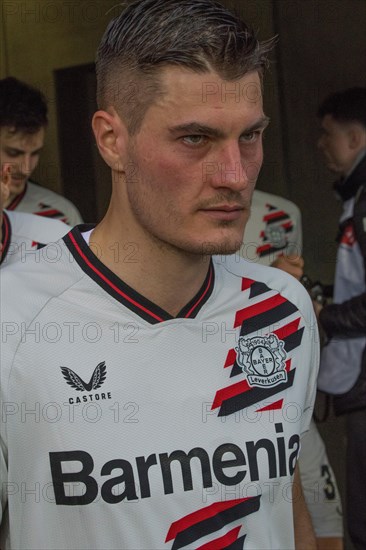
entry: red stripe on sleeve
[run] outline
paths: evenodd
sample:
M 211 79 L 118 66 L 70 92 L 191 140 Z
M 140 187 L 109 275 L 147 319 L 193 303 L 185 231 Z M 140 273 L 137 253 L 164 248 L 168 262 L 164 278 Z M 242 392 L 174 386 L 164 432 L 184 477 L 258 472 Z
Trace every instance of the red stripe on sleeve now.
M 264 221 L 268 222 L 269 221 L 279 218 L 279 217 L 288 216 L 284 211 L 277 211 L 277 212 L 269 214 L 264 217 Z
M 247 290 L 251 287 L 254 282 L 254 280 L 247 278 L 243 278 L 242 281 L 242 285 L 241 290 L 243 291 Z
M 287 300 L 279 294 L 276 295 L 263 301 L 253 305 L 245 308 L 237 312 L 235 319 L 234 328 L 240 326 L 244 321 L 249 319 L 255 316 L 270 310 L 286 302 Z
M 33 214 L 36 215 L 45 217 L 49 217 L 57 215 L 62 215 L 64 214 L 60 211 L 55 209 L 50 209 L 52 210 L 47 210 L 36 212 Z
M 251 388 L 246 380 L 244 380 L 230 386 L 217 391 L 211 408 L 212 410 L 217 408 L 221 406 L 224 401 L 230 398 L 234 397 L 251 389 Z
M 272 332 L 281 340 L 292 334 L 297 331 L 300 323 L 300 318 L 298 318 L 284 326 Z
M 262 246 L 261 246 L 257 248 L 257 253 L 260 254 L 261 254 L 272 248 L 272 246 L 271 244 L 267 244 Z
M 267 406 L 260 409 L 257 409 L 256 412 L 262 412 L 272 410 L 278 410 L 282 409 L 283 403 L 284 400 L 282 398 L 281 400 L 274 402 Z
M 237 354 L 235 349 L 230 349 L 227 356 L 224 366 L 224 368 L 226 368 L 233 365 L 236 359 Z

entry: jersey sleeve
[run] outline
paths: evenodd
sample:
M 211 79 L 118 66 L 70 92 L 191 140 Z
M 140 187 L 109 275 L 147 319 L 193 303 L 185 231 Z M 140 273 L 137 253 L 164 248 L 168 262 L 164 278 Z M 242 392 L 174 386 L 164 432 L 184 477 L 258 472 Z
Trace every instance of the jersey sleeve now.
M 299 209 L 296 205 L 292 203 L 292 210 L 290 214 L 292 221 L 292 229 L 290 241 L 290 251 L 293 251 L 296 255 L 301 256 L 302 254 L 303 243 L 302 236 L 302 226 L 301 213 Z
M 307 338 L 304 343 L 304 352 L 307 358 L 307 368 L 308 366 L 307 378 L 303 381 L 305 392 L 305 397 L 303 411 L 302 428 L 301 435 L 305 434 L 309 429 L 309 426 L 312 419 L 313 410 L 316 396 L 317 380 L 319 368 L 320 354 L 320 348 L 318 326 L 310 298 L 308 298 L 307 310 L 304 315 L 306 324 L 306 329 L 305 334 Z
M 0 525 L 2 522 L 7 503 L 8 486 L 8 455 L 7 432 L 7 424 L 10 414 L 14 414 L 18 407 L 12 400 L 8 393 L 8 381 L 15 350 L 17 348 L 18 338 L 14 335 L 19 332 L 20 322 L 16 321 L 14 317 L 9 316 L 4 305 L 4 278 L 5 272 L 3 272 L 1 284 L 2 298 L 1 326 L 2 330 L 2 340 L 0 352 L 0 404 L 1 408 L 0 421 L 0 489 L 1 493 L 0 498 Z

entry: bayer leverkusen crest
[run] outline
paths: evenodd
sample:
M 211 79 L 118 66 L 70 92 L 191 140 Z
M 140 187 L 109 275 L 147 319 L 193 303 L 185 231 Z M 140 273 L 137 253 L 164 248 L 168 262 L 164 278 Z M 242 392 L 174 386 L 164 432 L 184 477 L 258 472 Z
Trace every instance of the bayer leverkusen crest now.
M 236 349 L 237 353 L 237 362 L 247 376 L 247 381 L 250 386 L 265 387 L 275 386 L 287 381 L 287 373 L 285 369 L 285 362 L 287 355 L 284 349 L 284 342 L 278 339 L 276 335 L 272 334 L 266 337 L 239 338 L 239 344 Z

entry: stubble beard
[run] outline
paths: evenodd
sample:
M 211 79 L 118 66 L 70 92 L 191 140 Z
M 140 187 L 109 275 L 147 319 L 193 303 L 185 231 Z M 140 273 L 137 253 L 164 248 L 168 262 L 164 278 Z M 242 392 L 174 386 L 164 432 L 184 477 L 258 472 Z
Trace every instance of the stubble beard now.
M 182 253 L 193 259 L 210 257 L 214 255 L 233 255 L 242 247 L 245 227 L 250 215 L 251 201 L 244 201 L 239 193 L 231 191 L 220 193 L 213 200 L 203 202 L 198 208 L 210 208 L 225 202 L 241 204 L 243 211 L 242 230 L 238 231 L 235 226 L 236 222 L 222 220 L 217 222 L 217 226 L 211 230 L 216 231 L 221 229 L 225 232 L 230 233 L 230 227 L 237 237 L 223 234 L 222 239 L 217 238 L 213 241 L 195 241 L 179 238 L 184 222 L 175 206 L 173 199 L 164 205 L 165 211 L 161 212 L 160 217 L 152 212 L 151 206 L 148 202 L 148 197 L 141 192 L 141 174 L 138 169 L 133 175 L 140 181 L 140 186 L 132 181 L 129 186 L 127 181 L 127 193 L 132 213 L 146 237 L 146 241 L 151 243 L 151 247 L 167 253 L 182 256 Z M 159 221 L 164 218 L 168 232 L 160 231 Z M 146 187 L 151 189 L 154 182 L 146 181 Z M 132 153 L 131 158 L 134 165 L 138 165 Z

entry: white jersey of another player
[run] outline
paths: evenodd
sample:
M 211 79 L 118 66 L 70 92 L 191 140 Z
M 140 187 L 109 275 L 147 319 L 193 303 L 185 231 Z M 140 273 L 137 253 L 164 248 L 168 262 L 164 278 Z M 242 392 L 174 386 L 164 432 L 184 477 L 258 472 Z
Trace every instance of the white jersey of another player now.
M 276 258 L 281 254 L 289 255 L 290 254 L 302 255 L 302 239 L 301 216 L 300 211 L 294 203 L 288 200 L 266 192 L 254 190 L 250 218 L 245 229 L 244 241 L 239 252 L 236 254 L 249 261 L 266 265 L 271 265 Z
M 308 430 L 314 400 L 318 354 L 315 319 L 308 293 L 294 278 L 276 270 L 243 261 L 231 270 L 214 258 L 200 291 L 175 318 L 148 300 L 115 276 L 91 251 L 77 226 L 58 243 L 57 262 L 46 261 L 42 249 L 23 267 L 19 262 L 4 270 L 2 284 L 3 327 L 1 400 L 7 404 L 1 430 L 2 510 L 8 502 L 10 522 L 9 538 L 2 549 L 117 549 L 294 548 L 292 482 L 302 434 Z M 18 301 L 8 299 L 9 288 L 17 288 Z M 126 251 L 120 250 L 119 261 L 125 261 Z
M 25 263 L 29 255 L 48 243 L 57 241 L 65 235 L 70 229 L 68 225 L 58 220 L 53 220 L 30 214 L 15 212 L 3 210 L 2 238 L 2 252 L 0 262 L 1 268 L 18 261 Z
M 251 214 L 245 230 L 244 241 L 241 250 L 241 255 L 251 261 L 265 265 L 269 265 L 282 254 L 293 254 L 301 256 L 302 252 L 302 230 L 300 210 L 293 202 L 273 194 L 255 190 L 253 196 Z M 305 498 L 317 537 L 343 537 L 342 504 L 335 477 L 327 455 L 325 445 L 313 420 L 303 440 L 299 461 L 301 478 Z
M 70 226 L 74 226 L 83 222 L 80 214 L 76 207 L 66 198 L 44 187 L 28 180 L 22 193 L 14 198 L 11 203 L 7 206 L 7 210 L 29 213 L 48 218 L 57 219 L 66 223 Z

